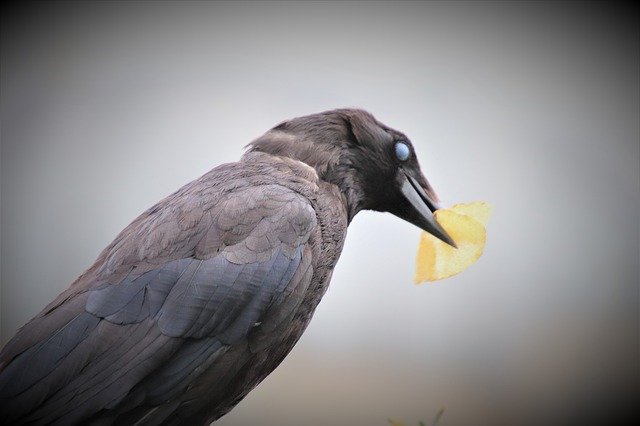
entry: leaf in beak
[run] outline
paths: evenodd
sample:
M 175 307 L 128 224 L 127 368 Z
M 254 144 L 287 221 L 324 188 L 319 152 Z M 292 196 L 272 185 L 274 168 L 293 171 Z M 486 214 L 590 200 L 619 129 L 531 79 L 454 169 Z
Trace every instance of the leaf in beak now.
M 459 204 L 447 209 L 439 209 L 433 214 L 438 223 L 456 243 L 457 248 L 448 245 L 427 232 L 422 232 L 416 260 L 416 272 L 414 280 L 416 284 L 443 279 L 460 273 L 478 260 L 482 254 L 486 241 L 486 224 L 491 213 L 492 207 L 489 203 L 479 201 L 473 203 Z

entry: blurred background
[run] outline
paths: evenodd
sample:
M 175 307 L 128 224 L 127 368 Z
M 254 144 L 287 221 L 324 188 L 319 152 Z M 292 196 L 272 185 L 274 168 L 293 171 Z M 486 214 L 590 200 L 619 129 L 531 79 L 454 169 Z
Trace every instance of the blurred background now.
M 331 285 L 305 335 L 282 365 L 224 419 L 219 425 L 385 425 L 390 417 L 411 424 L 430 420 L 444 407 L 440 424 L 566 424 L 638 414 L 639 374 L 639 37 L 636 12 L 592 3 L 490 3 L 482 2 L 342 3 L 102 2 L 98 3 L 34 3 L 19 9 L 3 6 L 1 76 L 1 332 L 2 344 L 86 269 L 115 235 L 147 207 L 218 164 L 238 160 L 244 145 L 284 119 L 338 107 L 355 106 L 371 111 L 379 120 L 406 133 L 416 146 L 424 171 L 445 204 L 483 199 L 495 205 L 483 258 L 464 273 L 438 283 L 415 286 L 412 280 L 420 230 L 390 215 L 365 212 L 355 217 Z

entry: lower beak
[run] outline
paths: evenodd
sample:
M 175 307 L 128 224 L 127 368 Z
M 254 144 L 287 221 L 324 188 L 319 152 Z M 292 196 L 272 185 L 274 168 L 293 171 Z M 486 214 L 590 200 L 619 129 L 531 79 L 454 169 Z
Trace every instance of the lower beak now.
M 427 232 L 444 242 L 455 248 L 458 248 L 453 240 L 442 227 L 438 224 L 433 215 L 433 212 L 440 208 L 434 196 L 430 196 L 421 184 L 417 180 L 407 173 L 403 171 L 401 174 L 402 183 L 401 184 L 401 193 L 408 202 L 410 206 L 411 211 L 407 213 L 405 219 Z

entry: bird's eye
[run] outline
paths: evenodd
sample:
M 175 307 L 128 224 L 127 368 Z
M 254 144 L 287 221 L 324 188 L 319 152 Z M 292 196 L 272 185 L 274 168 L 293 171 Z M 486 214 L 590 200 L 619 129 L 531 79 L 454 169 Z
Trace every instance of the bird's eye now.
M 395 154 L 397 158 L 401 161 L 405 161 L 410 158 L 411 152 L 409 147 L 406 143 L 402 142 L 396 142 L 395 147 Z

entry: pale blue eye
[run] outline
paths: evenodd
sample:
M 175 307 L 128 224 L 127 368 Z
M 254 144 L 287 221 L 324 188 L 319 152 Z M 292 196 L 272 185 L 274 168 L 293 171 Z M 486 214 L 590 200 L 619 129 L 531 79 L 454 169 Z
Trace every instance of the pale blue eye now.
M 410 149 L 407 144 L 406 144 L 402 142 L 397 142 L 395 145 L 395 153 L 397 158 L 401 161 L 405 161 L 410 157 L 411 153 Z

